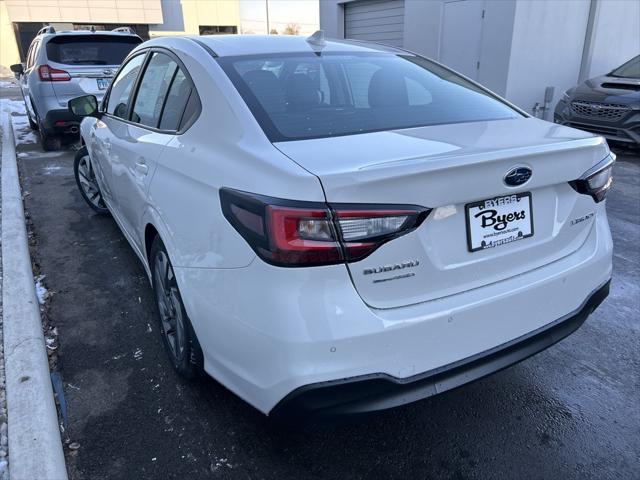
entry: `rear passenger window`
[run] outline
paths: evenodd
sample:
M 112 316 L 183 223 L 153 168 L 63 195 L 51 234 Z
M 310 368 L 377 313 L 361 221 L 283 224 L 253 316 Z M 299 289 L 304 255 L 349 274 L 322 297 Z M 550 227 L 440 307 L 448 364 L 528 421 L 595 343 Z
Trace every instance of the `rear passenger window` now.
M 176 131 L 180 129 L 181 121 L 184 114 L 186 106 L 192 93 L 192 89 L 191 82 L 187 79 L 182 70 L 178 69 L 167 96 L 167 100 L 162 115 L 160 128 L 164 130 L 172 130 Z
M 107 109 L 107 113 L 122 118 L 126 120 L 129 103 L 130 94 L 133 86 L 146 55 L 142 54 L 132 58 L 123 68 L 114 80 L 109 95 Z
M 167 55 L 159 53 L 153 53 L 152 57 L 147 66 L 140 82 L 133 108 L 131 119 L 134 122 L 147 126 L 157 128 L 159 124 L 168 91 L 170 100 L 171 96 L 171 92 L 176 82 L 184 82 L 184 75 L 179 70 L 176 62 Z M 166 105 L 169 106 L 169 100 Z M 189 92 L 187 89 L 187 97 Z
M 192 88 L 182 119 L 180 123 L 179 129 L 183 129 L 189 126 L 198 116 L 201 109 L 201 105 L 199 97 L 195 88 Z

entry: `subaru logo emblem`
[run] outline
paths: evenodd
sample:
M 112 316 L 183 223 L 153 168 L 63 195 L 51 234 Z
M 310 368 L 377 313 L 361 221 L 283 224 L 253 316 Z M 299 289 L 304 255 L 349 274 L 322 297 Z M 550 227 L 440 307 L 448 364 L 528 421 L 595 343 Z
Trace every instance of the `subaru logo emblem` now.
M 527 167 L 515 167 L 507 172 L 504 178 L 504 182 L 507 186 L 511 186 L 513 187 L 522 185 L 530 179 L 532 175 L 532 170 Z
M 114 73 L 114 71 L 110 69 L 106 69 L 102 71 L 105 76 L 112 76 Z

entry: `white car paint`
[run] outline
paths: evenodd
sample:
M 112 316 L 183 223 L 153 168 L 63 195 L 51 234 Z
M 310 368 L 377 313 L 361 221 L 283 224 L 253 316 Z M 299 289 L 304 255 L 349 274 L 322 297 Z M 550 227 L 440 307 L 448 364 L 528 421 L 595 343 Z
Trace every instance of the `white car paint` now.
M 220 56 L 308 51 L 317 48 L 299 37 L 218 36 L 193 38 L 155 38 L 138 48 L 163 47 L 179 56 L 198 90 L 202 107 L 198 119 L 182 134 L 166 134 L 109 117 L 83 119 L 81 129 L 108 207 L 149 273 L 145 232 L 151 224 L 159 233 L 172 261 L 186 309 L 203 350 L 205 371 L 259 410 L 268 414 L 287 394 L 306 385 L 380 373 L 403 379 L 471 357 L 533 332 L 578 309 L 589 295 L 610 279 L 612 246 L 604 202 L 596 203 L 591 196 L 578 193 L 568 184 L 611 155 L 602 138 L 528 117 L 430 126 L 317 139 L 271 142 L 210 49 Z M 222 213 L 220 191 L 223 187 L 298 202 L 417 205 L 433 209 L 423 223 L 410 233 L 385 243 L 362 261 L 290 269 L 263 261 Z M 529 238 L 483 251 L 469 252 L 466 245 L 465 204 L 521 191 L 531 192 L 535 234 Z M 364 270 L 416 260 L 410 269 L 415 275 L 396 281 L 374 283 Z M 322 52 L 366 52 L 394 50 L 373 45 L 326 42 Z M 520 187 L 508 187 L 502 179 L 512 167 L 525 165 L 534 172 L 530 180 Z

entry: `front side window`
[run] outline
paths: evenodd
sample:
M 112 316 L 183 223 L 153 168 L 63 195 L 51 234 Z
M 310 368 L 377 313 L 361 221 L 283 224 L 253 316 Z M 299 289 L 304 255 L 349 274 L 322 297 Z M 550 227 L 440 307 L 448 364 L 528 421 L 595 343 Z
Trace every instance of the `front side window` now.
M 217 59 L 272 142 L 327 137 L 441 124 L 519 118 L 521 114 L 477 86 L 454 73 L 428 60 L 409 54 L 398 55 L 390 53 L 328 53 L 318 55 L 311 53 L 223 57 Z
M 126 119 L 128 110 L 130 94 L 146 55 L 142 54 L 134 57 L 125 65 L 114 80 L 109 94 L 107 108 L 107 113 L 121 118 Z
M 178 64 L 166 54 L 154 52 L 142 76 L 133 107 L 131 121 L 152 127 L 157 128 L 159 123 L 163 107 L 167 93 L 178 71 Z

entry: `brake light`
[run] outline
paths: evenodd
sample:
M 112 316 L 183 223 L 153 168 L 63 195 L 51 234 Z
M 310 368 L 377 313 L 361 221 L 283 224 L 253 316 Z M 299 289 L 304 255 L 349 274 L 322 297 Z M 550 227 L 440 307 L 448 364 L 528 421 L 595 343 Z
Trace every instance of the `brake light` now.
M 344 262 L 354 262 L 364 258 L 388 241 L 410 232 L 419 226 L 431 210 L 422 207 L 412 206 L 392 206 L 329 204 L 318 202 L 297 202 L 256 195 L 224 188 L 220 192 L 222 210 L 227 219 L 261 258 L 271 264 L 290 267 L 326 265 Z
M 591 195 L 596 203 L 600 202 L 604 200 L 613 183 L 613 167 L 616 157 L 612 152 L 610 156 L 586 172 L 580 179 L 570 182 L 570 185 L 579 193 Z
M 66 71 L 58 69 L 53 68 L 47 65 L 40 65 L 38 68 L 39 77 L 41 81 L 67 81 L 71 80 L 70 74 Z

